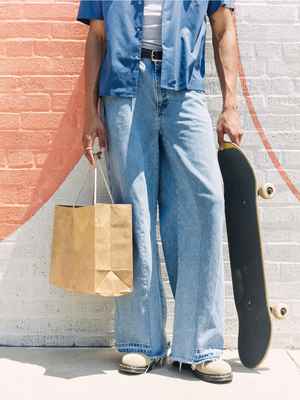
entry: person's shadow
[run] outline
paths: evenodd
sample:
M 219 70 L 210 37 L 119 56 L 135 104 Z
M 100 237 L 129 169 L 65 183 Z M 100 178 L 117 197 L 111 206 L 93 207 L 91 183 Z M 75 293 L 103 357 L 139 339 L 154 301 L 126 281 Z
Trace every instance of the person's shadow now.
M 4 358 L 21 363 L 41 366 L 45 370 L 43 375 L 68 379 L 85 376 L 105 374 L 110 371 L 117 370 L 123 353 L 118 352 L 114 347 L 88 348 L 77 347 L 75 348 L 25 347 L 0 347 L 0 359 Z M 155 367 L 147 373 L 157 374 L 163 377 L 190 380 L 197 380 L 198 378 L 193 375 L 189 367 L 182 367 L 180 374 L 177 366 L 174 366 L 169 359 L 162 367 Z M 264 367 L 255 369 L 249 369 L 243 366 L 238 358 L 225 358 L 231 366 L 234 373 L 247 373 L 256 374 L 269 369 Z M 131 374 L 125 374 L 128 376 L 136 376 Z
M 0 350 L 0 359 L 7 359 L 26 364 L 30 364 L 40 366 L 45 370 L 43 375 L 68 379 L 85 376 L 104 374 L 108 371 L 117 369 L 120 360 L 120 356 L 114 348 L 59 348 L 19 347 L 2 347 Z

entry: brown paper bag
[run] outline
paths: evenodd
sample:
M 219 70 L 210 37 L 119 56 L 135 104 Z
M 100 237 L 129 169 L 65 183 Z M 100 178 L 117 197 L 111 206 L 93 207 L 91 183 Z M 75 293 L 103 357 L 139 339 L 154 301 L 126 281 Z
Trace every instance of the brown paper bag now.
M 94 169 L 94 192 L 93 205 L 66 205 L 55 205 L 49 282 L 54 285 L 75 292 L 97 294 L 104 296 L 121 296 L 133 291 L 133 258 L 132 235 L 132 204 L 114 204 L 110 190 L 100 164 L 100 170 L 111 199 L 113 203 L 96 203 L 97 173 L 97 168 Z M 102 154 L 97 152 L 95 160 Z

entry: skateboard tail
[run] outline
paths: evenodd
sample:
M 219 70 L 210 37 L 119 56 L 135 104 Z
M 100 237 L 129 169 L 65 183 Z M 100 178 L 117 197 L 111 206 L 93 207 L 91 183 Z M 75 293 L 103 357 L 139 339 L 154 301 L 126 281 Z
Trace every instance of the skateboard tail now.
M 266 357 L 271 344 L 272 331 L 272 327 L 270 315 L 266 308 L 260 312 L 257 309 L 252 311 L 256 316 L 250 317 L 249 315 L 241 313 L 239 319 L 240 321 L 239 326 L 238 349 L 240 359 L 243 365 L 248 368 L 256 368 L 263 362 Z M 253 321 L 255 321 L 255 325 L 250 330 L 251 322 L 253 326 Z M 244 319 L 242 318 L 250 320 L 248 321 L 242 320 Z

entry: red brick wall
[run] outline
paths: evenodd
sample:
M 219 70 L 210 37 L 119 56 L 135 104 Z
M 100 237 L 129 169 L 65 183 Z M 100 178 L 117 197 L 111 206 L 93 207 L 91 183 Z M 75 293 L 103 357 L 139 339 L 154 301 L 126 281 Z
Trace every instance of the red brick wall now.
M 0 2 L 0 182 L 0 239 L 5 238 L 32 216 L 48 199 L 59 186 L 80 156 L 78 108 L 81 100 L 80 92 L 82 85 L 78 80 L 82 67 L 85 39 L 87 28 L 75 20 L 78 7 L 78 1 L 43 1 L 39 4 L 29 1 L 17 2 L 11 1 Z

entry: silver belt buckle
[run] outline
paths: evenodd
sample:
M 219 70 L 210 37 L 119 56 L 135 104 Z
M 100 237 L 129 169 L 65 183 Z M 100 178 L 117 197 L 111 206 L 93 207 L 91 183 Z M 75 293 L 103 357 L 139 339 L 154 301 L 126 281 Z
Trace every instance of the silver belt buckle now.
M 151 49 L 151 60 L 152 62 L 155 61 L 161 62 L 161 59 L 156 59 L 152 57 L 154 57 L 154 53 L 155 49 Z

